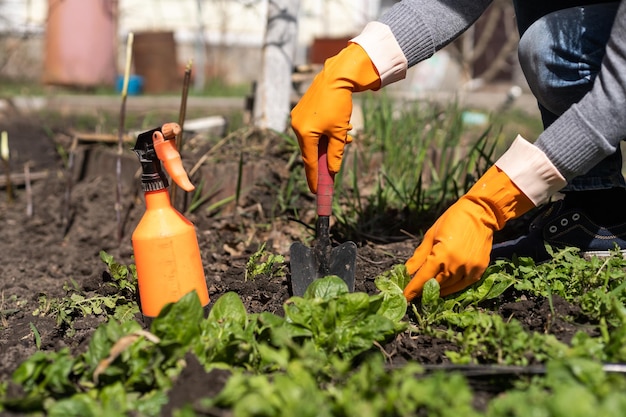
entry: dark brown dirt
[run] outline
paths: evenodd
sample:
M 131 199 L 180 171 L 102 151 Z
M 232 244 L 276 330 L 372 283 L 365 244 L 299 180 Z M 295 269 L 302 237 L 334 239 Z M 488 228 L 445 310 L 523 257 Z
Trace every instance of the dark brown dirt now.
M 115 146 L 80 142 L 77 151 L 76 166 L 70 175 L 58 146 L 69 149 L 71 120 L 60 120 L 42 125 L 37 117 L 14 118 L 0 118 L 0 130 L 8 130 L 12 150 L 11 170 L 14 175 L 23 173 L 25 163 L 29 163 L 31 173 L 47 172 L 47 177 L 33 180 L 31 192 L 22 184 L 15 184 L 11 202 L 5 186 L 0 188 L 0 334 L 0 380 L 7 380 L 19 364 L 37 350 L 33 325 L 41 335 L 41 350 L 56 350 L 67 346 L 74 352 L 82 352 L 101 318 L 79 318 L 75 324 L 76 333 L 71 336 L 56 324 L 53 318 L 33 315 L 41 293 L 52 299 L 63 297 L 72 281 L 86 293 L 106 292 L 106 267 L 99 257 L 100 250 L 108 251 L 119 263 L 132 264 L 131 233 L 143 213 L 143 202 L 135 175 L 138 164 L 132 152 L 124 158 L 123 211 L 123 236 L 119 242 L 116 212 L 116 179 L 114 165 Z M 253 186 L 235 209 L 217 215 L 199 209 L 187 217 L 196 225 L 210 296 L 213 301 L 229 290 L 238 292 L 249 313 L 267 311 L 282 315 L 283 304 L 290 295 L 288 266 L 289 244 L 310 234 L 304 226 L 282 214 L 273 216 L 276 189 L 288 179 L 287 156 L 278 145 L 279 137 L 261 136 L 262 146 L 245 153 L 244 164 L 263 163 L 265 175 L 257 178 Z M 357 291 L 375 292 L 374 277 L 409 258 L 418 241 L 407 240 L 387 244 L 359 241 L 357 265 Z M 413 360 L 426 364 L 442 364 L 448 362 L 444 351 L 455 348 L 447 342 L 420 335 L 405 333 L 383 347 L 394 365 Z M 568 323 L 548 318 L 549 309 L 542 300 L 529 300 L 522 304 L 511 301 L 500 306 L 504 316 L 514 316 L 531 329 L 546 331 L 547 327 L 561 339 L 568 339 L 573 330 Z M 197 394 L 198 388 L 219 390 L 225 381 L 226 375 L 207 375 L 200 365 L 191 361 L 175 383 L 165 415 Z M 266 241 L 268 250 L 286 257 L 285 276 L 271 278 L 262 275 L 253 280 L 244 280 L 246 261 Z M 303 195 L 301 217 L 308 225 L 313 223 L 312 198 Z M 197 153 L 184 153 L 185 166 L 191 167 L 207 150 L 199 146 Z M 571 314 L 574 307 L 559 302 L 554 306 L 558 314 Z M 222 158 L 239 160 L 240 153 L 228 156 L 228 146 L 219 151 Z M 32 214 L 26 211 L 32 203 Z

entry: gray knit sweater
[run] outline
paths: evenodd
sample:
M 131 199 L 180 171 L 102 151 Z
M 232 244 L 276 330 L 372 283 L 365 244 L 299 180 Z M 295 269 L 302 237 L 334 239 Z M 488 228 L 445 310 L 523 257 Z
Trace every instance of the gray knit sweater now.
M 626 138 L 626 2 L 621 2 L 613 27 L 600 73 L 595 80 L 591 91 L 575 104 L 537 138 L 534 144 L 544 152 L 567 180 L 586 172 L 607 156 L 615 152 L 621 140 Z M 394 5 L 378 21 L 389 26 L 408 61 L 408 65 L 412 66 L 429 57 L 453 40 L 470 26 L 485 10 L 492 0 L 404 0 Z

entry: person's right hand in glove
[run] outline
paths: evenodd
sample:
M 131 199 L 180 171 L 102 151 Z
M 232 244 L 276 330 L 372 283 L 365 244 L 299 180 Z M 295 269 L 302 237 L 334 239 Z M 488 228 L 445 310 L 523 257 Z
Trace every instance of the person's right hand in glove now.
M 407 269 L 412 278 L 404 290 L 405 297 L 410 301 L 421 295 L 423 287 L 427 281 L 433 278 L 439 282 L 442 296 L 462 290 L 480 279 L 489 263 L 492 244 L 493 232 L 502 228 L 506 222 L 523 214 L 535 206 L 543 202 L 566 184 L 565 179 L 542 151 L 519 136 L 505 154 L 476 183 L 473 187 L 444 213 L 426 233 L 423 240 L 406 264 Z
M 373 21 L 338 54 L 326 60 L 323 68 L 291 113 L 291 125 L 297 137 L 302 154 L 308 185 L 313 194 L 317 192 L 318 155 L 318 146 L 322 136 L 328 137 L 327 161 L 330 174 L 336 174 L 340 169 L 345 145 L 353 139 L 347 134 L 352 128 L 350 122 L 352 111 L 352 93 L 369 90 L 376 90 L 384 85 L 404 77 L 407 65 L 406 60 L 392 33 L 387 26 Z

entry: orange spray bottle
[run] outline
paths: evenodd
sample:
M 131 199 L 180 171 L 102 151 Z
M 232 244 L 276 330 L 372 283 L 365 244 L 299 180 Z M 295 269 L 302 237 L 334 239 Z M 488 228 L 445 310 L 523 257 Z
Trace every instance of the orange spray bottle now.
M 177 301 L 186 294 L 195 290 L 204 308 L 210 301 L 194 225 L 172 206 L 167 188 L 169 184 L 161 166 L 161 162 L 173 180 L 186 192 L 194 189 L 183 167 L 174 139 L 181 129 L 177 123 L 168 123 L 158 128 L 139 134 L 134 149 L 139 158 L 142 168 L 141 180 L 146 202 L 146 211 L 132 235 L 132 242 L 137 272 L 140 302 L 143 315 L 150 318 L 156 317 L 166 304 Z

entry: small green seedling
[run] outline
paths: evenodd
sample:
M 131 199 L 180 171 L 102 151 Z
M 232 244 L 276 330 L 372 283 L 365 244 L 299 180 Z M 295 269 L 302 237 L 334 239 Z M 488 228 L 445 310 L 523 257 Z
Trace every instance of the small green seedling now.
M 271 277 L 283 276 L 285 274 L 284 270 L 285 266 L 285 260 L 284 256 L 270 253 L 266 251 L 266 243 L 264 242 L 256 252 L 251 256 L 246 264 L 245 277 L 245 281 L 252 279 L 259 275 L 267 275 Z

